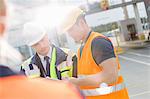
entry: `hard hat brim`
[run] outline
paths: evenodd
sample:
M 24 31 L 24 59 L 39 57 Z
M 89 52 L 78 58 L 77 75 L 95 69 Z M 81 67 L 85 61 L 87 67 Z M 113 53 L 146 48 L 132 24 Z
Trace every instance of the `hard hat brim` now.
M 62 32 L 66 32 L 75 24 L 77 20 L 80 15 L 84 14 L 83 10 L 79 9 L 81 8 L 77 8 L 75 9 L 68 14 L 63 21 L 60 27 L 60 28 Z
M 46 34 L 43 33 L 39 38 L 35 38 L 37 39 L 32 42 L 28 43 L 28 46 L 33 46 L 34 45 L 43 39 Z

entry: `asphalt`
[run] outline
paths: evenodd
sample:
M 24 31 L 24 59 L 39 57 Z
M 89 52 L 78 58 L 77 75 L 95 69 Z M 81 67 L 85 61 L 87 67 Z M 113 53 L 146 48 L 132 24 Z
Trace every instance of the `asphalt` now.
M 125 53 L 119 55 L 119 59 L 121 64 L 121 72 L 124 78 L 126 86 L 127 86 L 130 99 L 150 99 L 150 44 L 147 45 L 147 46 L 140 48 L 130 49 L 126 49 Z

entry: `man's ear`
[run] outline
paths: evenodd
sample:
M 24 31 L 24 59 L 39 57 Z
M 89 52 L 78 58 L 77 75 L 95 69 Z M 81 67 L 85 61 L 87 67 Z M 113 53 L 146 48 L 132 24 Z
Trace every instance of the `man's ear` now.
M 83 27 L 85 23 L 85 22 L 82 18 L 78 20 L 78 25 L 81 27 Z

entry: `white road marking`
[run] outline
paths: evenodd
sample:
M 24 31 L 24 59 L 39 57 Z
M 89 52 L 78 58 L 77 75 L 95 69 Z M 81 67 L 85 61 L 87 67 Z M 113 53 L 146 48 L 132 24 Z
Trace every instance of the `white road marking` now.
M 150 93 L 150 91 L 146 91 L 141 93 L 135 94 L 130 96 L 130 98 L 133 97 L 145 94 Z
M 141 61 L 131 58 L 120 55 L 119 54 L 119 58 L 120 58 L 131 61 L 142 64 L 149 66 L 150 66 L 150 63 L 148 62 Z
M 145 55 L 133 52 L 127 52 L 127 54 L 130 54 L 143 57 L 147 57 L 150 58 L 150 55 Z

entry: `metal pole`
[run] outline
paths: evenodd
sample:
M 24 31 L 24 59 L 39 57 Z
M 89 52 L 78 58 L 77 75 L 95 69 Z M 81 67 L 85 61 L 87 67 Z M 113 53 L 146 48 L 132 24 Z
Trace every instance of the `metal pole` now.
M 115 35 L 116 43 L 117 43 L 117 47 L 121 47 L 120 46 L 117 33 L 118 32 L 114 31 Z M 112 25 L 112 30 L 115 30 L 116 28 L 116 27 L 113 23 Z
M 138 29 L 138 33 L 142 33 L 143 31 L 143 30 L 140 17 L 137 5 L 135 2 L 133 5 L 136 19 Z
M 118 38 L 117 32 L 115 30 L 115 36 L 118 48 L 119 47 L 120 47 L 119 41 Z
M 150 1 L 148 0 L 144 0 L 145 7 L 147 15 L 148 21 L 150 24 Z
M 126 6 L 122 7 L 123 8 L 124 16 L 125 14 L 124 18 L 127 19 L 129 18 L 128 11 Z M 125 3 L 125 0 L 122 0 L 122 3 Z
M 87 4 L 89 4 L 89 2 L 90 1 L 86 0 Z

